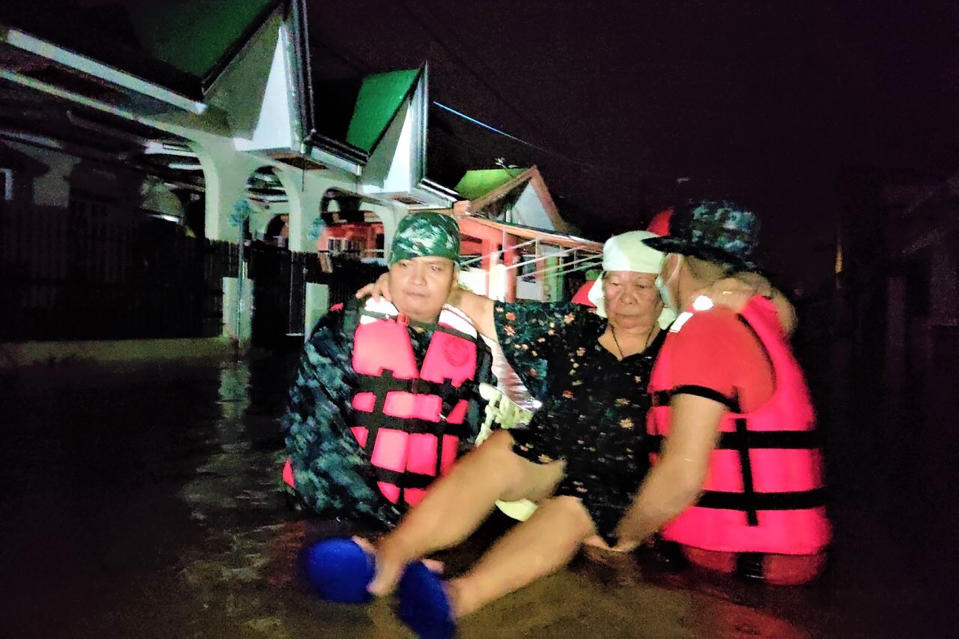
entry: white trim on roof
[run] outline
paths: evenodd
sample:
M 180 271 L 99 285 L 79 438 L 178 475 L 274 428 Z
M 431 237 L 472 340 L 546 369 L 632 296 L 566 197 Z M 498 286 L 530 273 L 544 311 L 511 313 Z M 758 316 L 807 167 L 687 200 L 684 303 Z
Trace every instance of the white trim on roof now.
M 194 114 L 200 115 L 206 111 L 208 105 L 190 99 L 160 86 L 61 47 L 10 27 L 0 38 L 10 45 L 119 86 L 167 103 Z

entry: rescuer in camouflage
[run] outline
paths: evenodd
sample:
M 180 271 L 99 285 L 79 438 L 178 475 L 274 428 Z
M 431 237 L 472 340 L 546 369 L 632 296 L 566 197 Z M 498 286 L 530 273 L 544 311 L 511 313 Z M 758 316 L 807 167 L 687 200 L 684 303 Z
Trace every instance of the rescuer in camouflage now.
M 295 490 L 289 489 L 297 502 L 320 515 L 347 521 L 354 533 L 367 528 L 382 529 L 394 526 L 405 509 L 390 502 L 379 491 L 369 455 L 359 444 L 351 429 L 356 423 L 352 401 L 358 385 L 358 377 L 353 367 L 354 333 L 357 323 L 358 304 L 352 299 L 342 308 L 330 311 L 319 321 L 304 350 L 282 422 L 286 435 L 286 455 L 295 471 Z M 452 261 L 454 270 L 459 256 L 459 230 L 454 218 L 438 213 L 408 214 L 400 223 L 391 246 L 390 266 L 399 269 L 401 262 L 420 258 L 443 257 Z M 467 434 L 460 439 L 461 454 L 471 448 L 483 419 L 483 401 L 478 392 L 479 382 L 495 383 L 491 370 L 492 356 L 480 339 L 475 378 L 476 395 L 469 394 L 466 418 Z M 412 322 L 407 330 L 417 365 L 421 366 L 434 333 L 435 323 Z M 410 312 L 396 302 L 397 311 L 404 313 Z

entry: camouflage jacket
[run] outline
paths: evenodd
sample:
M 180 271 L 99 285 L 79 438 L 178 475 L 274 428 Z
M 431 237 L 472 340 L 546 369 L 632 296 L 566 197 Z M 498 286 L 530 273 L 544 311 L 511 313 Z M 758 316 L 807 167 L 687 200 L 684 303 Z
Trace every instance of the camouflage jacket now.
M 306 344 L 290 394 L 288 407 L 283 419 L 287 455 L 296 471 L 296 495 L 308 508 L 322 515 L 354 519 L 390 527 L 397 523 L 404 509 L 387 501 L 378 490 L 368 453 L 362 449 L 350 429 L 355 422 L 351 403 L 358 379 L 352 367 L 354 322 L 349 319 L 349 311 L 333 310 L 320 320 Z M 475 395 L 470 397 L 466 420 L 470 433 L 462 443 L 461 454 L 472 447 L 484 416 L 478 383 L 495 383 L 491 370 L 492 358 L 488 348 L 479 341 Z M 421 365 L 433 334 L 431 330 L 415 331 L 411 328 L 409 333 L 417 363 Z

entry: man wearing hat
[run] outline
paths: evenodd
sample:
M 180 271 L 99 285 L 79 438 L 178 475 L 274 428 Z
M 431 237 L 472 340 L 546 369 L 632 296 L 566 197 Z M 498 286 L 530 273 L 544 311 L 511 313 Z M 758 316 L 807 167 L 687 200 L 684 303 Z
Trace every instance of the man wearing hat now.
M 753 213 L 728 202 L 703 202 L 678 208 L 670 218 L 667 236 L 644 239 L 645 244 L 667 253 L 657 283 L 666 304 L 680 313 L 670 329 L 650 378 L 649 389 L 654 401 L 647 420 L 647 434 L 654 446 L 653 465 L 619 527 L 619 550 L 627 550 L 658 529 L 665 540 L 677 543 L 690 561 L 704 567 L 777 584 L 795 584 L 809 581 L 822 571 L 831 530 L 824 508 L 822 456 L 817 443 L 814 414 L 804 376 L 791 351 L 771 301 L 757 294 L 738 313 L 714 305 L 703 293 L 733 272 L 756 269 L 750 258 L 757 242 L 758 221 Z
M 392 527 L 407 509 L 418 502 L 433 479 L 447 471 L 457 457 L 471 447 L 483 419 L 478 384 L 492 381 L 490 352 L 467 317 L 445 303 L 456 281 L 460 239 L 456 220 L 438 213 L 417 213 L 402 218 L 392 243 L 389 262 L 391 300 L 354 300 L 322 317 L 306 345 L 284 420 L 287 459 L 282 478 L 305 506 L 323 515 L 354 519 L 381 527 Z

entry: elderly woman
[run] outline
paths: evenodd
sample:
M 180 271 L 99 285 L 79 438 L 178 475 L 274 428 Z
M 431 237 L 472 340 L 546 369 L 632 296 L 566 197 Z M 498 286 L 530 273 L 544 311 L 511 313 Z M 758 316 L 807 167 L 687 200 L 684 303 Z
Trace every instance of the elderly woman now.
M 614 546 L 614 530 L 648 469 L 648 452 L 644 445 L 644 421 L 650 398 L 643 390 L 664 335 L 658 320 L 664 306 L 654 283 L 663 256 L 640 241 L 653 234 L 638 230 L 611 238 L 604 247 L 604 272 L 591 294 L 597 313 L 575 303 L 501 302 L 456 289 L 448 301 L 471 317 L 481 333 L 499 343 L 511 364 L 529 387 L 540 389 L 537 399 L 542 403 L 526 430 L 499 431 L 458 462 L 447 476 L 433 484 L 421 503 L 410 511 L 394 532 L 381 539 L 375 552 L 376 575 L 368 589 L 379 596 L 392 590 L 408 562 L 464 540 L 488 516 L 497 500 L 531 499 L 540 505 L 531 517 L 506 533 L 468 573 L 443 584 L 426 569 L 406 570 L 401 588 L 401 616 L 416 631 L 432 637 L 452 633 L 455 619 L 566 564 L 585 541 L 598 536 Z M 388 276 L 383 276 L 375 291 L 388 295 Z M 326 557 L 332 565 L 343 557 Z

